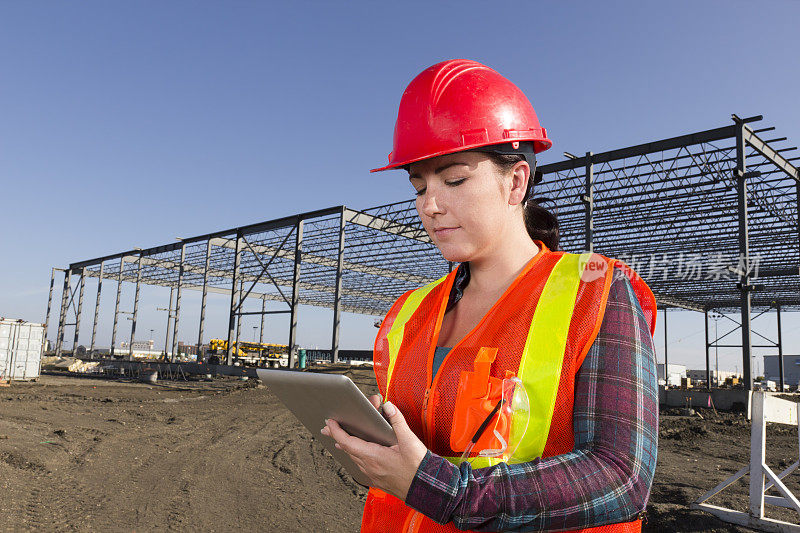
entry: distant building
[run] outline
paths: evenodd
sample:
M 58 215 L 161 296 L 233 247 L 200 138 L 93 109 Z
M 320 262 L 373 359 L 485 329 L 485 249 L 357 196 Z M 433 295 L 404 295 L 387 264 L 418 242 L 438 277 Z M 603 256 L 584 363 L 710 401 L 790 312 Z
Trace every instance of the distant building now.
M 195 344 L 185 344 L 179 341 L 177 345 L 177 350 L 178 354 L 194 355 L 198 355 L 198 346 Z
M 154 340 L 148 340 L 146 341 L 133 341 L 133 351 L 152 351 L 154 347 Z M 128 342 L 124 341 L 120 343 L 120 350 L 128 350 L 129 346 Z
M 723 384 L 728 377 L 740 377 L 739 373 L 719 370 L 719 381 L 717 381 L 717 377 L 715 369 L 710 369 L 710 379 L 712 385 Z M 706 382 L 706 368 L 701 369 L 691 369 L 687 370 L 687 377 L 690 378 L 693 383 L 698 382 Z
M 800 380 L 800 356 L 791 356 L 783 355 L 784 367 L 784 386 L 797 387 Z M 764 356 L 764 378 L 779 383 L 780 379 L 778 365 L 778 355 L 772 355 L 770 356 Z
M 669 364 L 667 376 L 665 378 L 664 364 L 657 364 L 657 373 L 659 385 L 680 386 L 681 378 L 686 377 L 686 366 L 678 364 Z

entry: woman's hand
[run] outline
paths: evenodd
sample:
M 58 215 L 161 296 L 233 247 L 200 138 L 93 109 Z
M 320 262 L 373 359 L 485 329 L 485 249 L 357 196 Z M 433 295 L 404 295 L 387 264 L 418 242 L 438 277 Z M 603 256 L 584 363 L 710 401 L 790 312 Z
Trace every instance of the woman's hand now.
M 388 447 L 365 441 L 344 431 L 337 422 L 331 419 L 327 420 L 326 426 L 322 428 L 321 433 L 334 439 L 336 447 L 346 452 L 356 464 L 372 481 L 371 485 L 395 496 L 404 501 L 419 465 L 427 452 L 427 448 L 409 428 L 402 413 L 389 401 L 383 404 L 383 411 L 394 430 L 398 441 L 396 445 Z M 371 404 L 380 409 L 380 395 L 370 397 Z

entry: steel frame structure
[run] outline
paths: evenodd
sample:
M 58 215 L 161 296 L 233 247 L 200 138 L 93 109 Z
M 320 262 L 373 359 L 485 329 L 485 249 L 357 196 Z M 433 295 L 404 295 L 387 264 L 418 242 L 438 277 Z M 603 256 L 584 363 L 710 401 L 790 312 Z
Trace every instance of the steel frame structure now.
M 558 215 L 563 249 L 573 252 L 588 250 L 624 260 L 648 282 L 661 308 L 740 313 L 744 379 L 750 389 L 751 315 L 756 310 L 777 307 L 783 310 L 800 310 L 800 171 L 782 154 L 795 148 L 776 148 L 785 138 L 762 139 L 761 134 L 775 128 L 752 129 L 750 125 L 762 117 L 740 118 L 734 115 L 731 125 L 602 153 L 587 152 L 582 158 L 565 153 L 565 160 L 539 167 L 545 178 L 537 187 L 536 197 L 551 200 L 545 205 Z M 95 346 L 102 281 L 115 280 L 117 292 L 111 345 L 115 350 L 120 310 L 120 291 L 123 282 L 135 284 L 130 339 L 134 341 L 138 311 L 138 287 L 142 284 L 170 287 L 177 297 L 170 305 L 167 319 L 173 318 L 173 348 L 177 342 L 182 290 L 199 290 L 202 296 L 198 345 L 203 343 L 205 305 L 208 292 L 229 294 L 228 361 L 240 336 L 242 316 L 260 314 L 262 333 L 267 314 L 289 313 L 290 364 L 294 363 L 298 304 L 315 305 L 334 309 L 332 336 L 333 361 L 337 360 L 340 311 L 382 316 L 400 294 L 443 276 L 455 266 L 443 259 L 418 221 L 413 199 L 359 211 L 339 206 L 188 238 L 179 242 L 72 263 L 65 270 L 55 352 L 61 354 L 66 327 L 75 326 L 72 346 L 77 346 L 86 277 L 98 278 L 91 349 Z M 286 303 L 284 310 L 266 310 L 267 300 Z M 260 308 L 245 310 L 246 300 L 257 301 Z M 67 322 L 70 308 L 75 322 Z M 50 319 L 51 295 L 46 321 Z
M 116 280 L 116 296 L 110 353 L 115 356 L 120 314 L 131 314 L 130 342 L 127 355 L 132 355 L 138 316 L 139 288 L 141 284 L 170 287 L 167 334 L 169 339 L 169 320 L 172 320 L 172 354 L 176 353 L 182 290 L 196 290 L 202 293 L 198 345 L 204 341 L 206 299 L 209 292 L 230 295 L 227 364 L 231 363 L 234 347 L 241 335 L 241 316 L 260 315 L 262 341 L 266 315 L 282 313 L 290 314 L 289 345 L 296 348 L 297 309 L 300 304 L 334 308 L 332 340 L 334 362 L 338 360 L 340 311 L 376 315 L 384 314 L 396 296 L 446 274 L 449 268 L 413 214 L 411 226 L 403 218 L 409 215 L 406 201 L 362 212 L 339 206 L 184 239 L 178 242 L 146 249 L 136 249 L 72 264 L 64 272 L 64 282 L 55 352 L 61 356 L 66 327 L 75 326 L 73 347 L 77 346 L 86 277 L 98 278 L 92 340 L 89 350 L 94 351 L 103 281 Z M 120 311 L 121 289 L 124 282 L 135 284 L 133 311 Z M 284 302 L 286 309 L 267 310 L 266 301 Z M 247 310 L 244 303 L 249 300 L 258 302 L 258 309 Z M 67 322 L 70 308 L 76 320 Z M 295 349 L 291 349 L 290 365 L 294 363 Z M 51 292 L 57 270 L 52 269 Z M 80 290 L 71 285 L 75 275 Z M 49 323 L 50 302 L 45 323 Z M 387 256 L 395 256 L 398 260 L 387 260 Z

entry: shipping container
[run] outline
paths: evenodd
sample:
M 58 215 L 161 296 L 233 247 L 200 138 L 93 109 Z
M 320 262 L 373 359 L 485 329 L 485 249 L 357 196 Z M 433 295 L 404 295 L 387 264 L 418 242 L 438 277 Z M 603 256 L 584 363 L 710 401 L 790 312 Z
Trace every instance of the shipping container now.
M 43 345 L 44 324 L 0 318 L 0 380 L 34 380 L 39 378 Z

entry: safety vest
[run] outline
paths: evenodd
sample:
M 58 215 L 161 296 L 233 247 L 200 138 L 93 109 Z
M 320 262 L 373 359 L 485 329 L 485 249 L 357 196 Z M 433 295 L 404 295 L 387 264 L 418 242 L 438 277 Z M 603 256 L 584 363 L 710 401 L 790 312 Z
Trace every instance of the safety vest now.
M 505 420 L 505 426 L 519 429 L 521 423 L 528 426 L 511 462 L 524 462 L 569 452 L 574 449 L 573 414 L 575 375 L 599 331 L 604 313 L 615 264 L 619 264 L 630 280 L 653 334 L 655 326 L 656 305 L 653 294 L 641 278 L 624 264 L 597 254 L 573 254 L 549 251 L 539 240 L 540 251 L 525 267 L 476 327 L 450 349 L 434 377 L 432 373 L 432 362 L 448 300 L 455 277 L 455 271 L 421 288 L 407 292 L 396 301 L 382 322 L 374 346 L 374 369 L 381 394 L 401 410 L 409 426 L 432 452 L 459 464 L 463 448 L 456 434 L 468 416 L 458 390 L 482 371 L 495 383 L 513 374 L 520 379 L 528 395 L 530 408 L 524 419 Z M 371 487 L 365 506 L 361 531 L 370 533 L 404 531 L 444 532 L 457 530 L 452 522 L 441 525 L 409 507 L 396 497 Z M 594 532 L 641 531 L 641 520 L 581 530 Z M 473 457 L 471 461 L 473 469 L 488 466 L 509 458 Z M 485 363 L 488 348 L 494 361 Z

